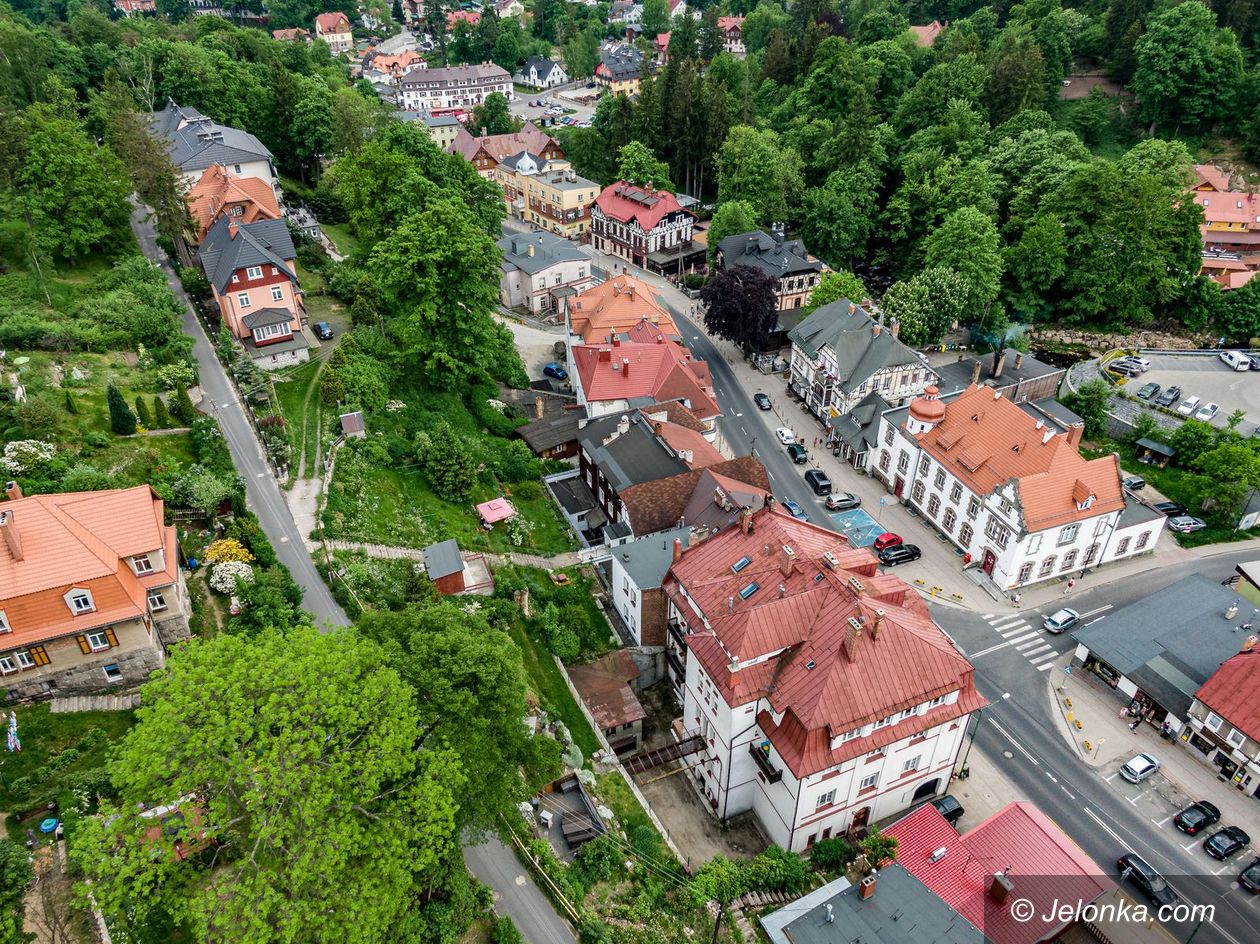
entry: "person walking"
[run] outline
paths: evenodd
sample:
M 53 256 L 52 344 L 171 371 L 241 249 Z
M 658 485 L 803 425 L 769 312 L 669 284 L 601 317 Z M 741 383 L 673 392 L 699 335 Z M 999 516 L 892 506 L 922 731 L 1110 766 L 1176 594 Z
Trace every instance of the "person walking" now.
M 1017 610 L 1020 605 L 1021 601 L 1021 595 L 1017 592 L 1012 595 L 1011 600 L 1012 604 Z
M 1071 594 L 1074 589 L 1076 581 L 1075 578 L 1069 578 L 1064 591 L 1064 595 Z

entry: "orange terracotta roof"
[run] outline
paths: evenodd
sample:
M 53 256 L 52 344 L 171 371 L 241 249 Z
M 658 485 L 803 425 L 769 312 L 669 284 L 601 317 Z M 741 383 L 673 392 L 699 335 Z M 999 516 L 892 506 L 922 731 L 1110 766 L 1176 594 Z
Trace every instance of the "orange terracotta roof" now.
M 662 439 L 680 456 L 690 469 L 702 468 L 724 461 L 724 457 L 700 432 L 667 422 L 652 421 L 653 428 L 658 436 Z
M 400 53 L 395 55 L 388 55 L 377 53 L 368 53 L 366 67 L 372 69 L 383 72 L 400 73 L 412 66 L 425 61 L 415 50 L 404 50 Z
M 911 26 L 910 29 L 915 35 L 917 45 L 924 47 L 928 47 L 932 46 L 938 36 L 944 28 L 943 24 L 939 21 L 935 20 L 931 23 L 923 26 Z
M 1195 190 L 1220 191 L 1230 191 L 1229 175 L 1218 166 L 1207 164 L 1195 164 L 1194 169 L 1197 180 Z
M 695 416 L 705 419 L 720 415 L 707 365 L 693 360 L 687 350 L 673 343 L 641 344 L 621 344 L 615 341 L 611 344 L 573 345 L 572 354 L 577 374 L 586 399 L 592 402 L 613 401 L 649 397 L 657 401 L 681 400 Z
M 1233 191 L 1210 192 L 1196 191 L 1194 195 L 1195 202 L 1202 208 L 1205 224 L 1222 223 L 1240 224 L 1250 229 L 1260 226 L 1260 193 Z M 1210 239 L 1221 233 L 1206 227 L 1201 230 L 1205 238 Z
M 1254 648 L 1239 653 L 1226 660 L 1196 693 L 1196 698 L 1210 709 L 1253 740 L 1260 741 L 1260 702 L 1255 697 L 1260 688 L 1260 651 Z
M 586 344 L 611 342 L 615 336 L 636 332 L 635 341 L 654 342 L 660 334 L 670 339 L 681 339 L 681 334 L 655 288 L 628 275 L 620 275 L 573 296 L 568 307 L 570 333 L 581 336 Z
M 318 14 L 315 18 L 315 24 L 320 34 L 341 33 L 347 33 L 351 31 L 351 25 L 346 15 L 341 12 L 329 12 Z
M 189 191 L 185 199 L 197 230 L 199 242 L 228 207 L 243 207 L 242 215 L 236 218 L 239 223 L 251 223 L 263 219 L 281 219 L 281 213 L 274 191 L 265 181 L 251 177 L 237 177 L 218 164 L 211 164 Z
M 178 577 L 174 528 L 163 525 L 163 503 L 147 485 L 128 489 L 29 496 L 0 503 L 0 511 L 9 513 L 21 539 L 22 559 L 16 559 L 4 541 L 0 541 L 0 604 L 13 631 L 6 644 L 29 644 L 144 614 L 146 607 L 145 587 L 170 584 Z M 165 569 L 138 579 L 124 558 L 164 550 Z M 92 613 L 74 616 L 62 597 L 72 587 L 90 589 L 97 609 Z
M 853 548 L 842 536 L 774 509 L 754 513 L 749 533 L 734 527 L 687 549 L 671 569 L 663 587 L 692 626 L 686 644 L 733 707 L 763 697 L 781 717 L 777 723 L 767 710 L 759 713 L 758 724 L 788 766 L 800 778 L 919 731 L 963 717 L 985 704 L 974 687 L 972 666 L 933 621 L 921 596 L 893 574 L 880 574 L 870 550 Z M 833 738 L 953 691 L 958 699 L 831 747 Z M 732 566 L 746 557 L 750 560 L 736 572 Z
M 987 495 L 1008 482 L 1016 482 L 1016 493 L 1026 529 L 1036 531 L 1124 508 L 1119 465 L 1114 455 L 1086 461 L 1064 434 L 1048 429 L 1014 403 L 995 394 L 991 389 L 974 385 L 947 405 L 942 421 L 932 429 L 916 436 L 923 449 L 977 495 Z M 1092 495 L 1088 509 L 1077 507 Z
M 1248 284 L 1257 275 L 1257 270 L 1247 270 L 1243 271 L 1230 271 L 1210 276 L 1216 282 L 1226 291 L 1236 290 Z

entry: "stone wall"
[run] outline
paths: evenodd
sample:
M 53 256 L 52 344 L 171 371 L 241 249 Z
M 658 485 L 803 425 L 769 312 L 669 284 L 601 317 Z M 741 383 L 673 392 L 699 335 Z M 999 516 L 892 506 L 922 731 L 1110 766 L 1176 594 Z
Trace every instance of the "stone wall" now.
M 1087 348 L 1096 356 L 1110 351 L 1120 349 L 1199 350 L 1211 348 L 1216 340 L 1216 336 L 1205 333 L 1182 336 L 1151 330 L 1139 330 L 1129 334 L 1093 332 L 1081 329 L 1049 327 L 1036 327 L 1028 330 L 1026 337 L 1030 345 L 1049 344 L 1081 345 Z
M 20 675 L 10 677 L 3 682 L 10 698 L 16 700 L 41 697 L 52 691 L 59 695 L 103 693 L 134 688 L 144 683 L 152 672 L 162 667 L 164 660 L 161 650 L 147 646 L 122 653 L 105 652 L 96 660 L 79 664 L 56 673 L 33 676 L 26 680 Z M 117 664 L 122 673 L 120 678 L 110 679 L 105 676 L 103 667 L 108 664 Z

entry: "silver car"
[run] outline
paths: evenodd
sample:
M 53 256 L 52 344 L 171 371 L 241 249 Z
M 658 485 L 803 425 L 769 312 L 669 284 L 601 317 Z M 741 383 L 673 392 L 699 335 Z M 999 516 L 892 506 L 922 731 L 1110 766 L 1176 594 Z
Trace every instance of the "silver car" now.
M 1069 608 L 1063 608 L 1043 618 L 1043 626 L 1046 631 L 1052 634 L 1060 634 L 1073 627 L 1079 622 L 1080 616 L 1078 612 Z
M 1122 766 L 1119 770 L 1120 776 L 1132 783 L 1137 784 L 1143 782 L 1160 769 L 1161 765 L 1159 760 L 1152 755 L 1145 753 L 1140 753 Z

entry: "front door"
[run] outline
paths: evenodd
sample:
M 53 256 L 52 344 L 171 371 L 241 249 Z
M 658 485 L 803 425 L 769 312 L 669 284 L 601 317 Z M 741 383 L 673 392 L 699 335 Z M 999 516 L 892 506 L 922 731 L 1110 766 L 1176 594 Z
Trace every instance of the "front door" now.
M 987 575 L 991 577 L 996 563 L 996 555 L 994 551 L 986 548 L 982 565 L 982 570 Z
M 854 815 L 849 828 L 850 832 L 856 832 L 866 826 L 869 821 L 872 808 L 868 806 L 861 809 Z
M 894 491 L 894 495 L 899 499 L 902 497 L 905 485 L 905 480 L 900 475 L 895 478 Z
M 935 795 L 939 788 L 940 778 L 935 778 L 920 785 L 916 790 L 912 798 L 912 803 Z

